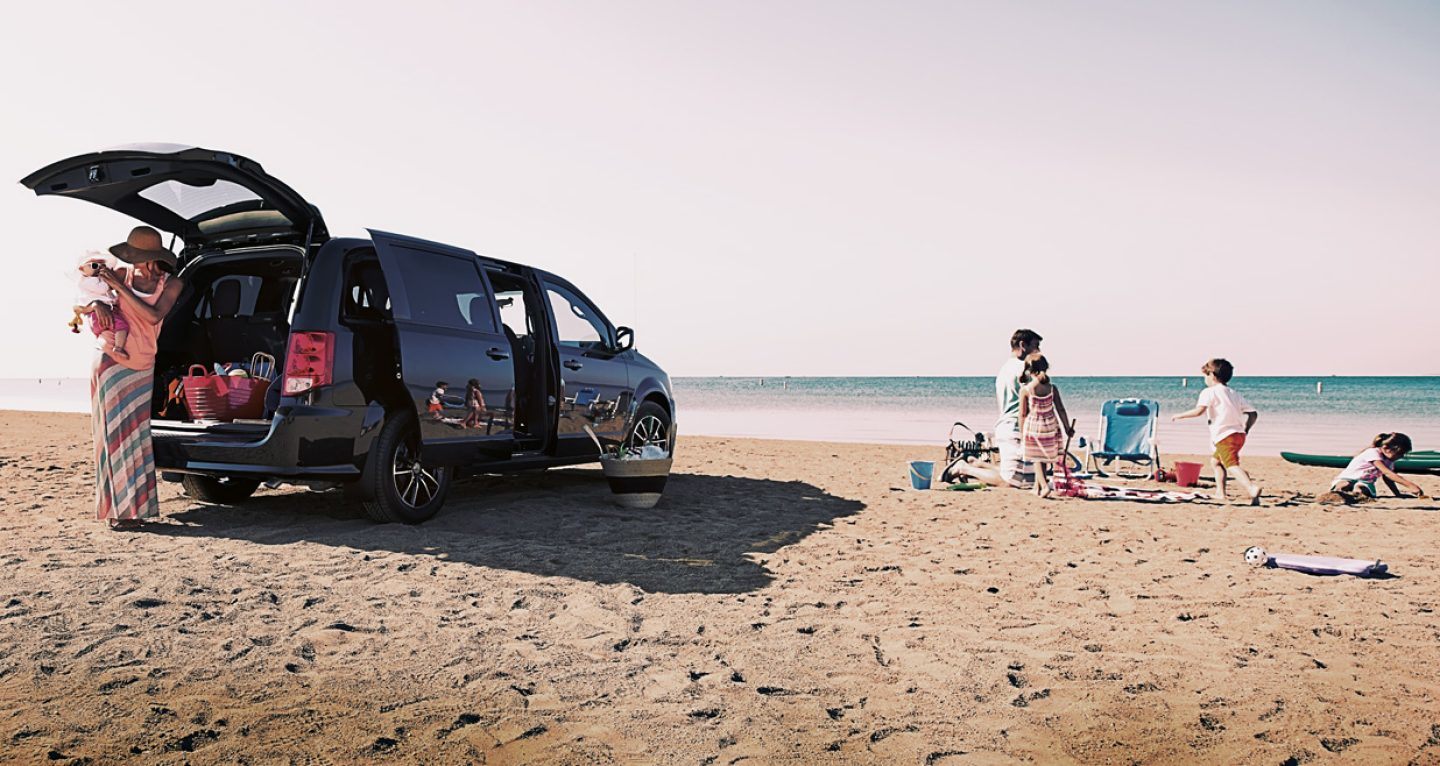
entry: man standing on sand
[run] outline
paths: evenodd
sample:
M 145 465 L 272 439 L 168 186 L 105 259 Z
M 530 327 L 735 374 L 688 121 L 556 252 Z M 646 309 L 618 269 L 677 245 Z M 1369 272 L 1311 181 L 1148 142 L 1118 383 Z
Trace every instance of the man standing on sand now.
M 1020 437 L 1019 408 L 1021 381 L 1025 368 L 1025 359 L 1040 352 L 1042 337 L 1030 329 L 1018 329 L 1011 336 L 1011 358 L 1003 364 L 996 378 L 996 393 L 999 412 L 994 438 L 999 450 L 999 475 L 1004 482 L 1016 487 L 1022 486 L 1023 463 Z

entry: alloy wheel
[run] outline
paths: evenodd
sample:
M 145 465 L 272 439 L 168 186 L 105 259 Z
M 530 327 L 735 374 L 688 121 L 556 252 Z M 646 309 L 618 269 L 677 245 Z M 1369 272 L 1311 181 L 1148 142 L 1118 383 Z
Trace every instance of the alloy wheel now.
M 433 472 L 422 465 L 419 447 L 403 441 L 396 449 L 392 470 L 396 495 L 400 501 L 412 508 L 420 508 L 431 502 L 436 496 L 440 487 L 440 482 Z
M 668 443 L 668 428 L 661 418 L 654 415 L 647 415 L 638 420 L 625 446 L 629 449 L 638 449 L 651 445 L 666 447 Z

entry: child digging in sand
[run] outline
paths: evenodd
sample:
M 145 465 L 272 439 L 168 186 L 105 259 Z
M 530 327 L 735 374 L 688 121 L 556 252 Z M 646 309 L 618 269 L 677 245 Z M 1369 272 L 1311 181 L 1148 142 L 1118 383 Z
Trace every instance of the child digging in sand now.
M 1210 463 L 1214 469 L 1216 487 L 1215 500 L 1226 501 L 1226 475 L 1233 475 L 1246 494 L 1250 505 L 1258 505 L 1261 489 L 1240 465 L 1240 452 L 1250 431 L 1258 417 L 1256 409 L 1238 392 L 1227 385 L 1233 376 L 1233 366 L 1226 360 L 1217 358 L 1206 362 L 1202 369 L 1208 387 L 1200 394 L 1196 407 L 1172 417 L 1172 422 L 1207 415 L 1214 452 Z
M 1394 472 L 1394 463 L 1412 450 L 1411 439 L 1404 433 L 1381 433 L 1374 438 L 1371 446 L 1352 459 L 1348 465 L 1333 481 L 1330 490 L 1348 500 L 1375 499 L 1377 495 L 1376 480 L 1382 479 L 1396 497 L 1403 497 L 1398 485 L 1403 485 L 1412 495 L 1423 498 L 1427 496 L 1419 486 Z

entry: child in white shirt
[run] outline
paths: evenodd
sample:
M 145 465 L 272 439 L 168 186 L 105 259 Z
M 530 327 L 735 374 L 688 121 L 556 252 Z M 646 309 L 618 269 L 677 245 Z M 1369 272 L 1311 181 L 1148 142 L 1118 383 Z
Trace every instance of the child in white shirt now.
M 1397 484 L 1402 485 L 1412 494 L 1422 498 L 1426 496 L 1419 486 L 1394 472 L 1394 463 L 1412 450 L 1411 439 L 1404 433 L 1382 433 L 1375 437 L 1370 448 L 1357 455 L 1332 483 L 1331 490 L 1358 499 L 1363 496 L 1373 499 L 1377 497 L 1376 481 L 1382 478 L 1396 497 L 1402 496 Z
M 1240 451 L 1258 416 L 1256 409 L 1239 393 L 1227 385 L 1233 376 L 1233 366 L 1226 360 L 1217 358 L 1207 362 L 1202 369 L 1208 387 L 1200 394 L 1195 408 L 1172 417 L 1172 422 L 1204 415 L 1208 417 L 1211 439 L 1214 449 L 1211 465 L 1215 473 L 1216 499 L 1222 502 L 1226 501 L 1226 475 L 1233 475 L 1247 495 L 1250 505 L 1258 505 L 1261 489 L 1240 465 Z
M 432 419 L 438 421 L 443 420 L 444 398 L 448 387 L 448 383 L 444 381 L 437 381 L 436 386 L 427 403 L 427 409 Z

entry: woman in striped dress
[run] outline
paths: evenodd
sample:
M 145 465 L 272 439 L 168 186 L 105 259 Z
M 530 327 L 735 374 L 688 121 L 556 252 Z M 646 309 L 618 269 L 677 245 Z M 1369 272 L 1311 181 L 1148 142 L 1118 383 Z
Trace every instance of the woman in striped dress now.
M 170 276 L 176 268 L 176 257 L 163 246 L 159 232 L 143 225 L 132 230 L 128 240 L 109 249 L 131 267 L 103 271 L 98 275 L 116 292 L 118 308 L 131 327 L 126 357 L 116 359 L 105 349 L 98 350 L 92 369 L 92 420 L 96 461 L 96 502 L 98 519 L 107 520 L 112 528 L 133 528 L 159 513 L 150 425 L 156 343 L 164 319 L 179 297 L 184 283 Z M 114 321 L 108 306 L 97 302 L 93 320 L 104 330 Z
M 1049 497 L 1051 490 L 1047 474 L 1059 460 L 1063 459 L 1064 439 L 1073 433 L 1073 427 L 1066 414 L 1059 390 L 1050 381 L 1047 361 L 1043 355 L 1034 354 L 1026 359 L 1019 404 L 1020 408 L 1021 436 L 1024 458 L 1035 465 L 1034 491 L 1038 496 Z

